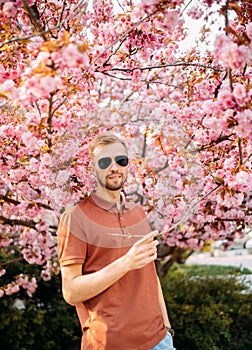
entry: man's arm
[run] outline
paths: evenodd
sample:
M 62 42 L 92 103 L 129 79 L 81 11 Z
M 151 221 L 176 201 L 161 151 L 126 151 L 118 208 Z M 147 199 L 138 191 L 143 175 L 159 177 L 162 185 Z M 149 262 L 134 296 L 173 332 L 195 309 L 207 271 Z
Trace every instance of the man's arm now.
M 99 271 L 86 275 L 82 275 L 82 264 L 74 264 L 61 267 L 63 296 L 67 303 L 74 305 L 89 299 L 101 293 L 112 285 L 128 272 L 135 269 L 140 269 L 156 259 L 157 255 L 156 247 L 158 243 L 156 240 L 150 239 L 151 233 L 134 244 L 125 255 L 116 260 Z M 156 231 L 153 231 L 152 237 L 156 236 Z

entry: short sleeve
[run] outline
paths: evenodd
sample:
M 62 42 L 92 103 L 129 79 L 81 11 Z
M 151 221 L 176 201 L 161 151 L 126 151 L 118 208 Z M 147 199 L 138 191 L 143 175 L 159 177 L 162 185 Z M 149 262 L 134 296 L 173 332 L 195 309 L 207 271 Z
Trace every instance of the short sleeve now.
M 73 231 L 78 224 L 71 213 L 66 212 L 61 215 L 58 227 L 57 233 L 58 257 L 60 266 L 65 266 L 73 264 L 84 264 L 86 258 L 87 246 L 86 242 L 82 240 L 75 235 Z

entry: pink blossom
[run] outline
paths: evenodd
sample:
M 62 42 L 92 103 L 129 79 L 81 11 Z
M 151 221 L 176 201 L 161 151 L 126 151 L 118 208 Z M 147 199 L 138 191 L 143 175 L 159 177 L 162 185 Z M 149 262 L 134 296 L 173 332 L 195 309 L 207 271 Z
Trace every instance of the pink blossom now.
M 53 264 L 51 261 L 47 261 L 45 268 L 41 272 L 41 277 L 42 277 L 44 281 L 49 281 L 51 278 L 52 274 L 58 274 L 60 270 L 59 264 L 55 262 Z
M 27 294 L 31 297 L 34 292 L 36 291 L 37 287 L 37 282 L 34 276 L 30 280 L 29 277 L 27 275 L 21 274 L 16 278 L 16 283 L 21 287 L 26 290 Z
M 18 285 L 14 282 L 8 284 L 7 285 L 4 290 L 6 295 L 11 295 L 15 293 L 19 292 L 20 288 L 19 285 Z
M 59 77 L 56 78 L 48 76 L 41 77 L 39 76 L 32 76 L 31 78 L 27 79 L 24 85 L 21 89 L 21 94 L 22 100 L 27 99 L 27 95 L 34 98 L 49 97 L 51 92 L 55 90 L 56 86 L 58 86 L 61 80 Z
M 228 208 L 235 207 L 235 208 L 242 204 L 242 203 L 244 199 L 244 194 L 242 193 L 238 193 L 234 195 L 229 194 L 231 193 L 226 192 L 224 196 L 224 199 L 222 195 L 217 194 L 216 199 L 218 203 L 222 206 L 224 206 Z
M 1 83 L 1 92 L 5 92 L 7 97 L 12 95 L 11 94 L 12 92 L 16 92 L 14 91 L 16 90 L 14 81 L 10 79 L 6 79 L 3 83 L 2 85 Z
M 50 281 L 51 279 L 51 275 L 48 271 L 44 270 L 42 270 L 41 274 L 41 278 L 42 277 L 44 281 Z
M 4 290 L 2 289 L 0 289 L 0 298 L 3 297 L 4 293 Z
M 149 187 L 153 184 L 153 179 L 151 178 L 145 178 L 145 184 L 148 188 Z
M 32 147 L 36 144 L 38 140 L 37 139 L 32 133 L 28 132 L 22 134 L 22 140 L 26 146 L 30 148 L 31 147 Z
M 18 8 L 14 2 L 6 2 L 3 7 L 2 12 L 3 10 L 3 15 L 7 17 L 15 17 L 17 13 Z
M 200 83 L 196 84 L 195 83 L 194 89 L 195 87 L 195 92 L 197 95 L 198 99 L 207 100 L 211 98 L 212 98 L 213 94 L 214 94 L 215 86 L 212 81 L 208 80 L 202 80 Z
M 88 55 L 86 51 L 82 52 L 81 52 L 76 44 L 71 43 L 66 47 L 64 47 L 61 51 L 62 57 L 61 55 L 61 60 L 70 67 L 78 67 L 80 66 L 84 68 L 88 67 L 89 63 L 89 59 Z
M 199 6 L 195 6 L 191 8 L 187 13 L 188 16 L 196 20 L 202 17 L 204 13 L 204 12 Z
M 0 277 L 2 277 L 6 272 L 6 270 L 5 269 L 1 269 L 0 272 Z
M 218 111 L 218 106 L 215 102 L 211 100 L 207 100 L 202 103 L 202 108 L 204 112 L 205 113 L 209 115 L 214 114 Z
M 222 176 L 223 178 L 223 174 L 227 171 L 231 171 L 234 170 L 235 167 L 237 162 L 236 163 L 236 159 L 233 157 L 229 157 L 224 160 L 223 167 L 225 169 L 220 169 L 217 171 L 222 173 L 221 174 L 216 172 L 216 176 Z
M 155 11 L 157 4 L 158 6 L 159 0 L 143 0 L 138 3 L 138 6 L 144 10 L 145 12 L 150 13 L 154 11 Z
M 240 105 L 241 105 L 247 102 L 247 94 L 246 87 L 242 84 L 237 83 L 234 87 L 233 91 L 233 95 L 235 98 L 236 102 Z
M 51 62 L 51 56 L 49 52 L 39 52 L 39 54 L 37 56 L 36 61 L 34 61 L 34 67 L 36 67 L 39 63 L 43 62 L 47 64 L 50 64 Z M 39 46 L 42 44 L 39 42 L 40 45 Z
M 175 187 L 180 190 L 183 190 L 184 188 L 184 184 L 182 180 L 179 180 L 175 182 Z
M 39 223 L 35 225 L 37 231 L 42 232 L 44 232 L 48 230 L 48 224 L 45 222 L 40 221 Z
M 251 191 L 252 177 L 252 173 L 247 171 L 239 171 L 236 175 L 236 179 L 238 186 L 236 187 L 240 190 L 247 191 Z
M 42 265 L 48 258 L 51 254 L 51 251 L 53 244 L 52 238 L 50 232 L 47 231 L 46 233 L 42 232 L 38 232 L 33 229 L 29 229 L 22 233 L 20 237 L 20 242 L 21 250 L 25 260 L 31 264 L 35 264 Z
M 8 247 L 12 242 L 13 244 L 13 240 L 12 238 L 7 236 L 7 235 L 2 234 L 2 236 L 0 242 L 0 247 Z M 1 272 L 0 275 L 1 277 Z M 3 271 L 5 271 L 4 269 Z
M 0 65 L 0 78 L 3 74 L 4 76 L 5 70 L 5 69 L 3 65 L 1 63 Z
M 177 24 L 179 19 L 179 16 L 177 11 L 170 11 L 166 13 L 161 17 L 161 16 L 154 20 L 155 24 L 159 29 L 170 32 L 170 34 Z
M 219 92 L 217 99 L 219 107 L 224 110 L 232 108 L 235 104 L 234 98 L 232 93 L 230 91 L 226 90 L 223 90 Z
M 247 35 L 251 41 L 252 39 L 252 22 L 248 23 L 246 26 L 246 31 Z
M 136 202 L 144 196 L 144 208 L 148 214 L 152 226 L 159 229 L 168 244 L 199 249 L 208 237 L 224 237 L 230 232 L 235 231 L 241 220 L 251 226 L 252 222 L 246 211 L 251 207 L 250 198 L 247 194 L 251 192 L 252 151 L 251 132 L 252 32 L 251 24 L 246 24 L 235 10 L 229 19 L 230 31 L 217 38 L 214 52 L 211 45 L 202 51 L 199 44 L 188 49 L 186 58 L 178 49 L 178 44 L 185 36 L 183 15 L 186 11 L 183 0 L 162 1 L 158 0 L 125 1 L 113 11 L 113 1 L 95 1 L 86 9 L 80 5 L 74 13 L 78 1 L 66 1 L 69 6 L 63 7 L 61 0 L 49 0 L 43 8 L 43 1 L 37 1 L 41 25 L 45 23 L 46 41 L 35 30 L 21 0 L 0 0 L 2 12 L 1 18 L 7 29 L 3 40 L 10 41 L 0 52 L 1 111 L 0 116 L 0 164 L 1 168 L 0 193 L 4 199 L 1 204 L 1 215 L 7 218 L 32 222 L 33 229 L 1 224 L 0 229 L 3 233 L 0 245 L 3 251 L 12 254 L 12 246 L 22 254 L 27 263 L 40 265 L 41 277 L 48 281 L 53 273 L 57 273 L 55 239 L 50 232 L 57 226 L 57 218 L 61 211 L 87 194 L 93 184 L 89 171 L 88 142 L 96 132 L 109 129 L 123 135 L 127 140 L 132 161 L 129 176 L 124 189 Z M 7 287 L 8 295 L 23 288 L 31 295 L 35 289 L 36 282 L 23 274 Z M 209 36 L 204 29 L 216 16 L 211 16 L 203 21 L 197 21 L 200 35 Z M 218 11 L 222 0 L 204 0 L 203 4 L 213 5 L 210 11 Z M 195 19 L 202 16 L 201 4 L 197 7 L 192 7 L 188 14 Z M 181 220 L 181 224 L 169 233 L 170 228 Z M 70 36 L 64 31 L 73 26 Z M 240 41 L 246 32 L 248 40 Z M 27 0 L 29 7 L 36 0 Z M 14 40 L 29 36 L 29 40 Z M 5 294 L 3 286 L 0 295 Z
M 50 196 L 52 200 L 55 204 L 57 206 L 63 205 L 64 206 L 68 205 L 70 203 L 74 203 L 75 201 L 73 194 L 69 191 L 65 191 L 64 189 L 59 188 L 55 188 L 52 192 L 50 189 Z M 62 203 L 64 204 L 61 204 Z
M 243 138 L 251 138 L 252 136 L 252 111 L 250 110 L 246 110 L 243 112 L 237 113 L 236 117 L 238 122 L 238 124 L 236 128 L 236 133 L 238 137 Z
M 68 180 L 70 176 L 69 172 L 66 170 L 60 170 L 57 175 L 56 180 L 56 185 L 57 187 L 60 186 L 64 185 Z
M 252 53 L 250 49 L 246 46 L 245 45 L 241 45 L 239 46 L 235 43 L 228 37 L 224 35 L 220 35 L 216 40 L 215 42 L 216 54 L 217 58 L 224 63 L 229 67 L 233 69 L 239 69 L 243 68 L 246 63 L 250 63 L 252 58 Z
M 241 46 L 236 47 L 234 51 L 232 52 L 232 56 L 230 57 L 229 66 L 234 69 L 238 69 L 243 68 L 245 64 L 251 64 L 252 62 L 252 51 L 249 47 L 244 45 L 239 45 Z
M 190 238 L 187 240 L 187 244 L 191 249 L 195 250 L 197 248 L 199 241 L 197 238 L 192 238 L 194 237 Z
M 208 128 L 212 128 L 211 129 L 218 132 L 223 129 L 225 125 L 225 121 L 221 118 L 213 117 L 208 117 L 203 120 L 203 125 Z

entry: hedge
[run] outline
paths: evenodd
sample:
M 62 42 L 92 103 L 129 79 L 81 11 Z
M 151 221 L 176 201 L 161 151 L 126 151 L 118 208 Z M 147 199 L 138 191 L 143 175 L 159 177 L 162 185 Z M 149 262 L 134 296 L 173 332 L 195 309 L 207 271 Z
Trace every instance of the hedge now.
M 246 276 L 244 274 L 244 279 L 234 275 L 210 276 L 190 276 L 190 274 L 183 272 L 175 271 L 171 271 L 166 277 L 161 279 L 164 295 L 172 325 L 176 332 L 174 339 L 174 346 L 179 350 L 248 350 L 252 349 L 252 299 L 251 289 L 245 281 Z

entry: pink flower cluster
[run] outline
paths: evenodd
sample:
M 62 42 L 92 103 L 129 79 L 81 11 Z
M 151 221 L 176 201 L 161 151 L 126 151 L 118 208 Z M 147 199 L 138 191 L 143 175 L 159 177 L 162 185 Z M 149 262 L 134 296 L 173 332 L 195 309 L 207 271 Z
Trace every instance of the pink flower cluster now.
M 62 48 L 60 52 L 56 53 L 52 56 L 55 62 L 59 62 L 61 65 L 65 65 L 68 67 L 74 67 L 87 68 L 89 64 L 89 57 L 87 51 L 84 51 L 74 43 L 69 43 L 68 45 Z
M 22 96 L 23 102 L 27 102 L 31 103 L 36 100 L 40 98 L 49 98 L 51 93 L 57 88 L 55 87 L 59 87 L 62 85 L 61 82 L 61 78 L 59 77 L 54 77 L 46 75 L 46 76 L 35 75 L 25 81 L 23 86 L 21 88 L 20 92 L 20 96 Z
M 154 23 L 158 29 L 160 29 L 169 33 L 172 33 L 177 25 L 179 21 L 179 15 L 178 11 L 174 11 L 168 11 L 164 14 L 161 16 L 157 17 L 157 19 L 153 21 L 155 22 Z
M 195 7 L 190 8 L 188 12 L 187 11 L 188 16 L 196 20 L 200 19 L 203 15 L 204 13 L 203 9 L 198 6 L 193 6 Z
M 244 110 L 244 111 L 237 114 L 236 117 L 238 124 L 236 128 L 236 133 L 238 137 L 248 139 L 252 141 L 252 111 L 250 110 Z
M 27 230 L 23 232 L 20 236 L 19 244 L 24 258 L 30 264 L 36 264 L 41 265 L 47 261 L 50 258 L 53 245 L 52 237 L 48 229 L 45 232 L 46 224 L 41 227 L 38 223 L 36 226 L 37 231 L 33 229 Z
M 235 70 L 239 70 L 243 69 L 246 64 L 252 64 L 252 48 L 248 46 L 243 45 L 239 45 L 233 42 L 227 35 L 221 35 L 216 38 L 215 43 L 215 50 L 216 58 L 226 66 L 231 68 Z
M 41 272 L 41 276 L 45 282 L 50 280 L 52 275 L 58 274 L 60 271 L 59 265 L 57 261 L 57 256 L 55 256 L 55 261 L 53 262 L 50 260 L 48 260 L 46 264 L 44 269 Z
M 35 277 L 30 278 L 28 275 L 21 274 L 16 277 L 16 280 L 12 282 L 1 288 L 0 292 L 0 296 L 1 298 L 4 294 L 9 295 L 11 295 L 20 291 L 20 288 L 23 288 L 30 298 L 33 295 L 37 288 L 37 282 Z
M 35 277 L 30 278 L 28 275 L 20 274 L 16 279 L 16 284 L 23 288 L 31 298 L 32 294 L 33 295 L 37 288 L 37 282 Z

